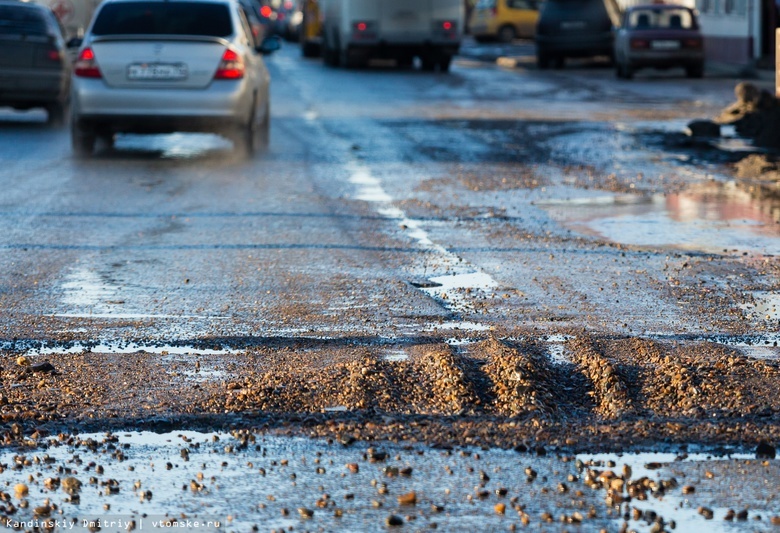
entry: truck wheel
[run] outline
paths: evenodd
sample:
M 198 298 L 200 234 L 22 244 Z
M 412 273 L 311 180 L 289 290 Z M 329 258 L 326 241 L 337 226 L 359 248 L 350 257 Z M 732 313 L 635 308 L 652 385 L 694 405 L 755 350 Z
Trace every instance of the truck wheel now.
M 91 156 L 94 150 L 96 139 L 96 134 L 94 130 L 91 126 L 83 125 L 77 125 L 76 120 L 71 119 L 71 139 L 72 149 L 75 155 L 80 158 L 86 158 Z
M 452 60 L 452 56 L 445 55 L 440 58 L 438 63 L 440 71 L 444 73 L 449 72 Z
M 432 56 L 428 55 L 423 55 L 425 56 L 421 56 L 421 66 L 423 71 L 431 72 L 435 70 L 436 62 Z
M 414 64 L 414 55 L 402 55 L 396 58 L 398 68 L 407 69 L 411 68 Z
M 321 52 L 320 46 L 316 43 L 309 41 L 302 43 L 302 56 L 306 58 L 314 58 L 319 57 Z

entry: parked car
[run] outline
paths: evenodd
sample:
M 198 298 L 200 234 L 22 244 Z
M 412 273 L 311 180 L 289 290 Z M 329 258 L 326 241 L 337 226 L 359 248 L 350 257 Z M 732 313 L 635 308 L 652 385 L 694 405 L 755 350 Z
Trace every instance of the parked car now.
M 65 39 L 60 25 L 51 9 L 40 5 L 12 0 L 0 0 L 0 106 L 8 106 L 21 110 L 42 107 L 48 111 L 48 121 L 55 126 L 64 122 L 68 107 L 70 84 L 70 64 L 67 58 Z
M 613 56 L 613 21 L 603 0 L 546 0 L 542 5 L 535 35 L 538 68 L 545 69 L 552 65 L 559 68 L 563 66 L 567 57 L 578 57 Z
M 699 78 L 703 76 L 704 68 L 704 52 L 703 39 L 694 11 L 686 7 L 673 5 L 648 5 L 629 8 L 625 13 L 621 26 L 616 33 L 615 46 L 616 73 L 618 77 L 628 79 L 632 78 L 636 70 L 649 67 L 664 69 L 679 67 L 684 68 L 688 77 Z
M 472 12 L 469 23 L 470 32 L 478 42 L 487 42 L 493 40 L 508 43 L 517 38 L 533 39 L 539 15 L 539 0 L 479 0 Z
M 71 134 L 73 151 L 79 156 L 92 154 L 97 136 L 110 141 L 117 132 L 148 133 L 165 133 L 177 131 L 213 131 L 230 136 L 239 152 L 251 154 L 257 146 L 267 145 L 269 138 L 269 75 L 261 55 L 279 47 L 278 39 L 268 40 L 259 45 L 255 44 L 246 16 L 238 3 L 232 0 L 106 0 L 99 7 L 85 36 L 73 69 Z

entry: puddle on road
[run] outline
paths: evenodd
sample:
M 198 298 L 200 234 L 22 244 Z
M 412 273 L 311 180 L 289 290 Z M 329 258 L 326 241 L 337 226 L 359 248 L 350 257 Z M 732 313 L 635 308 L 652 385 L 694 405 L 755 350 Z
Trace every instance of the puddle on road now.
M 739 251 L 767 255 L 780 255 L 780 197 L 767 194 L 733 183 L 710 182 L 693 186 L 681 193 L 664 195 L 605 195 L 539 202 L 535 204 L 547 210 L 551 217 L 574 231 L 603 238 L 626 245 L 663 246 L 714 253 Z
M 654 480 L 677 478 L 678 486 L 668 489 L 663 500 L 653 497 L 630 505 L 654 510 L 668 522 L 675 519 L 678 530 L 729 531 L 732 525 L 723 521 L 726 509 L 743 503 L 739 495 L 732 494 L 718 478 L 721 470 L 739 466 L 745 479 L 729 480 L 752 492 L 751 517 L 760 512 L 766 520 L 750 523 L 753 530 L 772 528 L 769 518 L 780 513 L 780 504 L 772 487 L 780 472 L 776 460 L 765 466 L 747 456 L 717 459 L 702 455 L 688 455 L 684 460 L 673 454 L 630 454 L 619 456 L 581 454 L 576 457 L 543 457 L 514 451 L 471 449 L 450 452 L 418 446 L 371 443 L 387 457 L 381 460 L 364 442 L 347 447 L 318 440 L 258 435 L 249 432 L 211 433 L 184 431 L 161 434 L 137 432 L 54 438 L 39 442 L 37 447 L 2 450 L 0 482 L 18 510 L 10 517 L 20 523 L 43 519 L 43 513 L 77 531 L 87 530 L 84 520 L 101 523 L 101 531 L 124 531 L 132 520 L 138 530 L 159 528 L 162 521 L 173 527 L 194 531 L 248 531 L 257 525 L 262 531 L 283 528 L 353 531 L 382 530 L 392 514 L 413 528 L 507 530 L 511 524 L 519 525 L 523 516 L 538 528 L 547 512 L 552 520 L 580 515 L 585 528 L 616 530 L 624 520 L 621 512 L 605 504 L 606 490 L 585 487 L 580 459 L 588 469 L 621 471 L 623 465 L 630 465 L 635 479 L 645 475 Z M 716 512 L 716 521 L 707 521 L 696 513 L 696 505 L 706 505 Z M 639 531 L 650 531 L 651 523 L 630 519 L 629 526 Z M 80 481 L 77 501 L 62 488 L 77 484 L 66 477 Z M 714 472 L 714 482 L 696 476 L 697 467 Z M 698 488 L 694 495 L 682 495 L 682 486 L 694 482 Z M 402 503 L 398 497 L 414 492 L 415 503 Z M 536 473 L 528 480 L 527 467 Z
M 153 152 L 158 153 L 164 158 L 179 159 L 194 158 L 202 156 L 211 152 L 231 150 L 233 145 L 230 141 L 216 134 L 198 133 L 175 133 L 171 134 L 149 135 L 117 135 L 114 146 L 116 150 L 136 152 Z

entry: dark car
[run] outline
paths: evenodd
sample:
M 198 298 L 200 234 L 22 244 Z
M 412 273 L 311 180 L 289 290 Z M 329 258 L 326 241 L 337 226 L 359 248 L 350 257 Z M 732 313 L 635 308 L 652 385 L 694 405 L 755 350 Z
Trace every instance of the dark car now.
M 577 57 L 613 56 L 613 21 L 603 0 L 548 0 L 542 3 L 535 36 L 538 68 L 544 69 L 553 65 L 559 68 L 563 66 L 566 58 Z
M 704 55 L 703 38 L 694 12 L 687 7 L 671 5 L 647 5 L 633 7 L 627 10 L 615 39 L 615 50 L 616 72 L 618 77 L 630 79 L 636 70 L 648 67 L 664 69 L 679 67 L 684 68 L 688 77 L 699 78 L 703 76 L 704 66 Z
M 70 68 L 62 30 L 52 10 L 40 5 L 12 0 L 0 0 L 0 106 L 8 106 L 21 110 L 42 107 L 48 111 L 50 124 L 63 125 L 68 106 L 70 85 Z

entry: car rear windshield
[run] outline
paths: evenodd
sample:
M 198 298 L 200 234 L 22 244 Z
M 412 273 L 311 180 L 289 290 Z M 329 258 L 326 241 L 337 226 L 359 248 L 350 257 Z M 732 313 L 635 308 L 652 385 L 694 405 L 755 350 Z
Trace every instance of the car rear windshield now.
M 2 5 L 0 8 L 0 35 L 16 35 L 20 34 L 29 35 L 48 35 L 48 30 L 47 25 L 43 14 L 40 10 L 32 7 L 20 5 L 16 6 Z
M 118 2 L 105 5 L 99 12 L 92 29 L 92 33 L 97 36 L 118 35 L 182 35 L 224 37 L 232 35 L 233 31 L 229 9 L 226 4 L 201 2 Z
M 596 20 L 608 18 L 607 10 L 604 4 L 603 0 L 548 0 L 542 3 L 542 16 L 550 19 L 561 20 Z
M 686 9 L 657 9 L 648 8 L 632 10 L 628 15 L 628 27 L 636 29 L 691 29 L 695 28 L 695 21 L 690 11 Z

